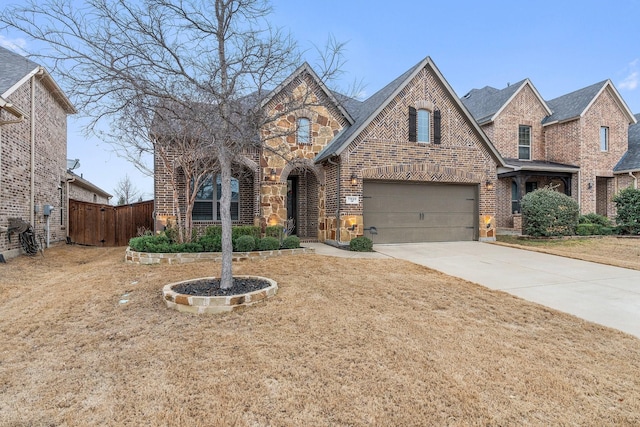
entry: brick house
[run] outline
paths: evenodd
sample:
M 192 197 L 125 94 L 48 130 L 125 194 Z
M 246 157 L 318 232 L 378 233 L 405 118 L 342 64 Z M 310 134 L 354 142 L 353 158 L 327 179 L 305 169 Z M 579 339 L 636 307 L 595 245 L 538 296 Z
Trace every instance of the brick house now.
M 625 188 L 629 186 L 638 189 L 638 180 L 640 176 L 640 114 L 635 114 L 636 123 L 629 126 L 628 133 L 628 147 L 626 152 L 618 163 L 614 168 L 614 172 L 617 179 L 618 189 Z
M 18 255 L 20 250 L 17 236 L 13 235 L 10 242 L 6 230 L 9 218 L 15 217 L 20 218 L 32 224 L 37 236 L 50 243 L 65 240 L 65 204 L 67 115 L 75 113 L 75 109 L 46 70 L 37 64 L 0 46 L 0 254 L 6 257 Z M 52 206 L 50 210 L 44 206 Z
M 273 112 L 279 108 L 277 95 L 283 91 L 294 93 L 303 85 L 309 85 L 317 102 L 278 121 L 277 128 L 292 130 L 289 134 L 268 141 L 269 148 L 248 152 L 237 167 L 245 171 L 233 182 L 232 219 L 239 224 L 274 225 L 295 218 L 296 234 L 302 238 L 344 244 L 357 236 L 371 237 L 376 243 L 495 239 L 495 188 L 497 168 L 505 165 L 501 156 L 453 91 L 431 59 L 426 57 L 365 101 L 358 101 L 330 91 L 306 63 L 275 90 L 264 108 Z M 176 211 L 162 164 L 155 160 L 155 195 L 156 229 L 160 229 Z M 194 226 L 201 227 L 218 222 L 216 214 L 218 194 L 214 171 L 200 199 L 196 200 L 193 214 Z M 287 154 L 275 156 L 274 151 Z
M 112 195 L 84 178 L 82 174 L 78 175 L 69 169 L 67 172 L 67 181 L 69 184 L 68 194 L 70 199 L 93 203 L 104 204 L 108 204 Z
M 528 78 L 503 89 L 488 87 L 472 90 L 461 99 L 505 160 L 506 167 L 499 171 L 496 191 L 497 199 L 497 227 L 521 229 L 520 202 L 525 193 L 551 184 L 561 191 L 577 200 L 582 214 L 593 212 L 612 217 L 616 214 L 611 199 L 619 187 L 629 180 L 618 175 L 614 168 L 627 150 L 629 125 L 637 122 L 624 101 L 609 79 L 548 101 L 543 99 Z

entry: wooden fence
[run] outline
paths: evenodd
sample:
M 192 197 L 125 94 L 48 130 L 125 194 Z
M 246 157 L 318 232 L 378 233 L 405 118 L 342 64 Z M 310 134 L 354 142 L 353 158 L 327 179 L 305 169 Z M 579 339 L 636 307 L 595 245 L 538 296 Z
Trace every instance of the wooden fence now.
M 148 230 L 153 230 L 153 200 L 120 206 L 115 206 L 91 203 L 74 200 L 69 200 L 69 236 L 72 242 L 80 244 L 96 246 L 127 246 L 130 238 L 137 235 L 139 229 L 143 227 Z

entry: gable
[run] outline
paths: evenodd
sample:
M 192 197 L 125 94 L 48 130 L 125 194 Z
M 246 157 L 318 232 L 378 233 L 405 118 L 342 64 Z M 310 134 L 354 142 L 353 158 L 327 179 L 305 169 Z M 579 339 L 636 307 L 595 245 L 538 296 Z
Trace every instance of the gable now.
M 615 172 L 620 173 L 635 172 L 640 171 L 640 114 L 635 115 L 636 122 L 628 127 L 628 147 L 626 152 L 614 169 Z
M 333 156 L 339 155 L 348 147 L 356 145 L 365 138 L 391 137 L 397 140 L 407 140 L 408 130 L 408 120 L 400 119 L 408 114 L 409 103 L 426 103 L 433 106 L 433 111 L 438 110 L 440 105 L 447 105 L 447 119 L 442 115 L 443 122 L 455 117 L 454 122 L 448 122 L 447 125 L 456 126 L 463 125 L 467 127 L 466 132 L 467 136 L 473 135 L 500 166 L 505 164 L 503 159 L 457 96 L 430 58 L 427 57 L 364 102 L 365 106 L 365 113 L 358 117 L 355 123 L 338 136 L 334 142 L 315 159 L 317 163 Z M 462 133 L 457 133 L 462 141 L 457 141 L 458 144 L 469 144 L 468 138 L 461 137 Z M 454 139 L 450 135 L 442 135 L 443 143 Z M 383 133 L 378 135 L 372 132 Z
M 577 119 L 584 116 L 587 111 L 594 103 L 601 94 L 606 91 L 613 96 L 618 107 L 627 116 L 629 124 L 635 122 L 635 118 L 622 98 L 610 80 L 605 80 L 551 100 L 547 102 L 553 112 L 550 116 L 545 119 L 543 124 L 546 126 L 555 123 L 559 123 Z

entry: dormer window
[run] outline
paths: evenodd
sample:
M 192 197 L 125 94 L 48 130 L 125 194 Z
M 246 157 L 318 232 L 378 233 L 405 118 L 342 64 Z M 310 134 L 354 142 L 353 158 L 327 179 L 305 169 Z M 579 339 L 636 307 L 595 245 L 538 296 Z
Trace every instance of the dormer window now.
M 518 160 L 531 160 L 531 126 L 519 125 L 518 144 Z
M 310 119 L 303 117 L 297 119 L 297 144 L 311 144 L 311 132 Z
M 609 151 L 609 128 L 604 126 L 600 128 L 600 151 L 605 152 Z

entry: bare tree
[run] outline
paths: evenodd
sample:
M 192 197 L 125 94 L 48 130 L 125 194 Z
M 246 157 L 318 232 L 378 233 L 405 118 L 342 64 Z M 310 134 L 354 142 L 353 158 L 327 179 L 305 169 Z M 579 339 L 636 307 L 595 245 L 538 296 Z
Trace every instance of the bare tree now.
M 134 203 L 135 199 L 139 198 L 141 195 L 141 193 L 135 186 L 128 175 L 125 175 L 125 177 L 119 181 L 114 191 L 114 195 L 118 198 L 118 205 L 122 205 L 127 204 Z
M 181 239 L 190 236 L 191 211 L 197 189 L 204 178 L 215 169 L 222 175 L 220 206 L 223 256 L 221 282 L 223 289 L 232 287 L 231 194 L 232 167 L 242 153 L 258 146 L 266 147 L 265 140 L 287 131 L 272 125 L 281 117 L 318 101 L 304 77 L 290 84 L 296 93 L 283 91 L 275 100 L 269 93 L 289 76 L 301 63 L 301 55 L 294 40 L 280 29 L 273 28 L 267 19 L 272 10 L 266 0 L 88 0 L 77 7 L 73 0 L 30 0 L 22 5 L 6 8 L 0 15 L 0 23 L 22 31 L 34 39 L 46 43 L 46 47 L 35 56 L 44 60 L 62 77 L 65 89 L 80 111 L 91 118 L 87 131 L 98 131 L 98 124 L 108 120 L 111 130 L 100 132 L 102 137 L 121 148 L 121 152 L 142 170 L 150 172 L 151 168 L 144 160 L 150 154 L 169 171 L 177 218 L 187 224 L 179 224 Z M 341 53 L 343 45 L 331 40 L 319 63 L 319 78 L 326 83 L 338 77 L 342 64 Z M 186 186 L 187 212 L 181 212 L 179 195 Z

